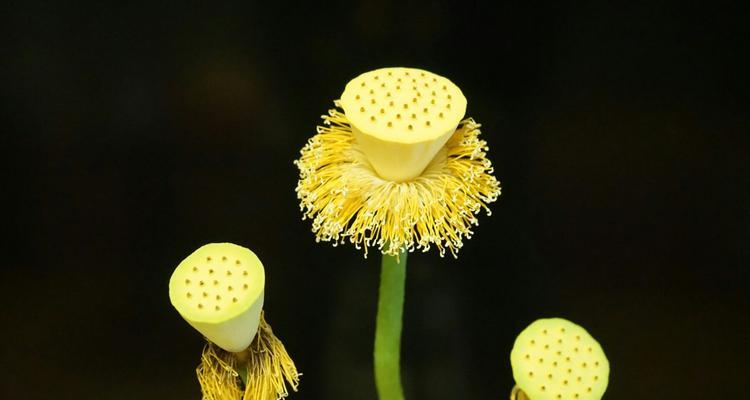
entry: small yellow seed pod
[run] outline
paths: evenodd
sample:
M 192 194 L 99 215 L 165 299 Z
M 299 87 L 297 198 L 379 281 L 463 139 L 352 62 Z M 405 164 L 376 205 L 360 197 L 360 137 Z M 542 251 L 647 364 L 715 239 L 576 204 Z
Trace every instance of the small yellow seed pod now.
M 264 297 L 265 275 L 263 266 L 257 256 L 249 249 L 229 243 L 214 243 L 202 246 L 182 261 L 173 272 L 169 284 L 169 294 L 171 302 L 183 318 L 209 340 L 225 350 L 232 352 L 240 352 L 247 348 L 257 333 Z
M 352 132 L 366 157 L 380 177 L 386 180 L 399 182 L 412 179 L 420 175 L 455 131 L 465 114 L 467 102 L 460 89 L 448 79 L 424 70 L 398 67 L 377 69 L 360 75 L 347 84 L 339 103 L 351 125 Z
M 600 400 L 606 390 L 610 372 L 608 360 L 599 343 L 582 327 L 564 319 L 558 318 L 538 319 L 530 325 L 517 337 L 510 355 L 514 378 L 518 387 L 529 400 Z

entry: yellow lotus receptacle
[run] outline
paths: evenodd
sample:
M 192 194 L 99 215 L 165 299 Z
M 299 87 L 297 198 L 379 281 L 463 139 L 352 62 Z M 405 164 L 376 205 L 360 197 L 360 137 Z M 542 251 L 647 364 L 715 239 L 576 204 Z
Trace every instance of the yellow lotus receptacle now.
M 610 368 L 608 360 L 599 343 L 582 327 L 562 318 L 549 318 L 535 321 L 519 334 L 512 349 L 510 359 L 516 384 L 530 400 L 599 400 L 605 392 L 608 384 Z
M 420 175 L 442 147 L 453 134 L 466 112 L 467 101 L 460 89 L 448 79 L 424 70 L 412 68 L 395 67 L 378 69 L 361 74 L 347 84 L 339 103 L 351 125 L 352 133 L 366 157 L 381 178 L 398 182 L 410 180 Z
M 245 350 L 253 340 L 258 329 L 264 298 L 265 275 L 263 265 L 255 254 L 249 249 L 230 243 L 215 243 L 202 246 L 182 261 L 173 272 L 169 284 L 169 294 L 171 302 L 183 318 L 209 340 L 225 350 L 232 352 L 239 352 Z

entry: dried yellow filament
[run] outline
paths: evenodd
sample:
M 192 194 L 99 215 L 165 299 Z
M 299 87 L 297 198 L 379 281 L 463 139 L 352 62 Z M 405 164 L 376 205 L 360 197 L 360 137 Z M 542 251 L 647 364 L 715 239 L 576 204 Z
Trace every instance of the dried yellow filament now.
M 196 371 L 203 395 L 203 400 L 273 400 L 282 399 L 288 396 L 287 382 L 293 391 L 297 391 L 300 375 L 282 343 L 275 335 L 262 314 L 259 329 L 255 338 L 249 347 L 245 351 L 238 353 L 227 352 L 209 341 L 204 348 L 200 364 Z M 240 373 L 247 373 L 245 384 L 240 377 Z
M 242 392 L 236 367 L 237 360 L 230 353 L 223 350 L 211 342 L 208 342 L 204 347 L 200 365 L 196 371 L 203 395 L 203 400 L 236 400 L 242 397 Z
M 470 118 L 463 120 L 446 144 L 421 175 L 409 181 L 395 182 L 382 179 L 375 172 L 357 145 L 346 117 L 342 112 L 332 108 L 323 118 L 325 126 L 318 126 L 318 134 L 311 138 L 301 151 L 301 157 L 295 163 L 300 171 L 300 178 L 296 190 L 303 216 L 312 220 L 312 229 L 318 241 L 332 241 L 334 246 L 348 239 L 356 248 L 364 247 L 366 257 L 368 247 L 375 246 L 383 253 L 396 256 L 400 251 L 427 250 L 434 244 L 442 257 L 447 249 L 455 257 L 462 246 L 464 237 L 470 238 L 473 233 L 471 227 L 479 224 L 475 214 L 483 209 L 490 215 L 488 204 L 495 201 L 501 193 L 500 184 L 494 176 L 491 162 L 486 158 L 487 144 L 478 138 L 480 125 Z

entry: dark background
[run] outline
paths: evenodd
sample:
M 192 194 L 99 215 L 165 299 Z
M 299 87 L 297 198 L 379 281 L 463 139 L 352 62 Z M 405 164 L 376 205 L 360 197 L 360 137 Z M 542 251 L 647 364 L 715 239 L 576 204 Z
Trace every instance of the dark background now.
M 203 339 L 179 317 L 168 301 L 167 282 L 176 263 L 206 242 L 231 241 L 254 249 L 267 267 L 266 309 L 270 322 L 304 373 L 301 389 L 292 399 L 375 399 L 371 357 L 379 257 L 365 258 L 351 246 L 315 244 L 309 221 L 302 221 L 294 191 L 298 173 L 292 162 L 347 81 L 362 72 L 384 66 L 418 66 L 451 78 L 469 98 L 468 114 L 481 122 L 504 191 L 456 259 L 418 253 L 409 258 L 403 360 L 408 399 L 506 398 L 513 384 L 508 357 L 515 335 L 537 317 L 562 316 L 584 325 L 602 344 L 613 367 L 606 399 L 744 398 L 750 373 L 750 220 L 747 147 L 748 107 L 745 16 L 732 4 L 647 1 L 619 5 L 579 2 L 577 7 L 434 2 L 293 3 L 272 1 L 188 7 L 178 2 L 155 2 L 147 7 L 91 1 L 65 5 L 53 2 L 5 4 L 2 16 L 2 122 L 4 230 L 0 276 L 0 399 L 197 399 L 201 395 L 194 374 Z

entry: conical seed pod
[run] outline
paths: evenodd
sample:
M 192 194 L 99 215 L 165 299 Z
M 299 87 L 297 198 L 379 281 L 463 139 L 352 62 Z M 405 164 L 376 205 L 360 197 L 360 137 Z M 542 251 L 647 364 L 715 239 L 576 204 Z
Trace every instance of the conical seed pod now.
M 249 249 L 230 243 L 215 243 L 202 246 L 182 261 L 173 272 L 169 284 L 169 294 L 172 304 L 186 321 L 209 340 L 228 352 L 240 352 L 248 347 L 257 333 L 264 297 L 265 275 L 263 266 L 257 256 Z
M 421 69 L 399 67 L 378 69 L 360 75 L 348 83 L 339 101 L 351 126 L 353 134 L 372 166 L 381 178 L 391 181 L 400 182 L 412 179 L 420 175 L 455 131 L 465 114 L 467 102 L 460 89 L 448 79 Z
M 608 360 L 599 343 L 582 327 L 564 319 L 558 318 L 536 320 L 517 336 L 510 356 L 513 374 L 517 387 L 512 393 L 511 398 L 535 400 L 600 400 L 606 390 L 610 372 Z

